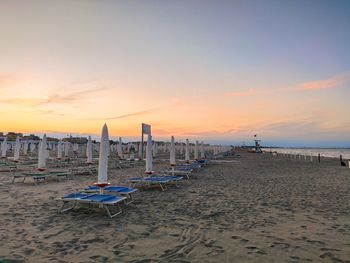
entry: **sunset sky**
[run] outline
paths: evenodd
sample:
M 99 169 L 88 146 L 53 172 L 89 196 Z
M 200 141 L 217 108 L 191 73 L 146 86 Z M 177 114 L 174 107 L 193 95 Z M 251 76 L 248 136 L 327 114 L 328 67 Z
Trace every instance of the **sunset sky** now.
M 108 123 L 110 135 L 131 138 L 139 137 L 141 122 L 150 123 L 155 139 L 169 139 L 172 134 L 179 140 L 187 138 L 219 143 L 252 143 L 254 133 L 258 134 L 265 144 L 273 145 L 316 146 L 350 146 L 350 0 L 332 0 L 275 0 L 253 1 L 187 0 L 91 1 L 87 0 L 63 1 L 32 1 L 0 0 L 0 131 L 13 131 L 27 133 L 98 135 L 104 122 Z

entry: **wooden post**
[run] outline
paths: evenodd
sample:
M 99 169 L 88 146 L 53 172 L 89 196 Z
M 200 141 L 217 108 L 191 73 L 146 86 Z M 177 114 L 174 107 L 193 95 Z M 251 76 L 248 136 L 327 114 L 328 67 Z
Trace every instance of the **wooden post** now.
M 343 160 L 342 159 L 342 155 L 340 155 L 340 164 L 342 167 Z
M 321 160 L 321 157 L 319 153 L 318 155 L 318 160 L 319 164 Z

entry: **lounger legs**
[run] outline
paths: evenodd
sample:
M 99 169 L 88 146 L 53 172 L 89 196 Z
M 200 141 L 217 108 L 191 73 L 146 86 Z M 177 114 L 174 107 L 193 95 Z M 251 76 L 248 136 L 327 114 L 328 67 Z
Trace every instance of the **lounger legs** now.
M 59 213 L 63 213 L 70 210 L 74 209 L 77 206 L 78 202 L 74 200 L 73 205 L 72 205 L 66 208 L 64 208 L 67 203 L 70 203 L 68 202 L 63 202 L 63 203 L 59 210 Z M 118 210 L 117 212 L 112 214 L 108 206 L 109 205 L 101 205 L 105 207 L 105 208 L 109 217 L 112 218 L 122 213 L 122 210 L 119 204 L 117 204 L 118 208 Z M 91 205 L 90 203 L 89 205 Z
M 124 204 L 127 205 L 128 205 L 134 202 L 134 201 L 131 194 L 127 194 L 127 199 L 124 200 Z M 130 201 L 127 201 L 128 200 Z
M 110 209 L 109 210 L 108 205 L 105 205 L 105 208 L 110 218 L 112 218 L 122 213 L 122 209 L 120 208 L 119 204 L 117 204 L 118 208 L 118 212 L 117 212 L 113 214 L 111 214 Z
M 67 211 L 71 210 L 75 208 L 77 204 L 76 200 L 74 203 L 73 201 L 73 205 L 64 209 L 64 206 L 68 203 L 70 202 L 63 202 L 63 203 L 60 209 L 59 208 L 59 213 L 63 213 Z
M 162 191 L 163 191 L 167 190 L 167 186 L 162 184 L 163 183 L 159 183 L 160 186 Z

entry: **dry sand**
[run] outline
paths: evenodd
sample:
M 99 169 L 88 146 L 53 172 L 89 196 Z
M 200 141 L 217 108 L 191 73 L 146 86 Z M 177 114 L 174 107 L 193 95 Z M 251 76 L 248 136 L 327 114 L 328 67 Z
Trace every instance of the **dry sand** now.
M 242 157 L 234 157 L 241 162 L 227 162 L 207 167 L 189 180 L 185 180 L 179 188 L 172 187 L 166 192 L 154 189 L 141 191 L 135 195 L 136 202 L 132 204 L 118 217 L 111 219 L 107 217 L 104 210 L 82 208 L 63 214 L 56 213 L 60 204 L 55 198 L 85 187 L 96 180 L 91 176 L 80 176 L 71 181 L 49 182 L 36 186 L 30 183 L 9 184 L 9 174 L 0 173 L 0 225 L 0 257 L 10 262 L 350 262 L 350 169 L 338 166 L 335 161 L 330 159 L 319 164 L 295 160 L 287 160 L 265 154 L 261 155 L 239 153 Z M 111 183 L 117 184 L 126 178 L 140 175 L 142 168 L 130 168 L 121 170 L 110 170 Z

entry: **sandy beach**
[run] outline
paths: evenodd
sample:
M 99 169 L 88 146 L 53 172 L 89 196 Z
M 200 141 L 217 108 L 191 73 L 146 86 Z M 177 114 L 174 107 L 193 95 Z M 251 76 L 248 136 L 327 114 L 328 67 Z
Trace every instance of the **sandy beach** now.
M 238 152 L 237 156 L 231 157 L 227 161 L 206 167 L 192 176 L 190 180 L 184 180 L 179 188 L 173 187 L 162 193 L 159 189 L 142 190 L 135 194 L 135 202 L 124 209 L 123 213 L 116 218 L 110 219 L 103 210 L 82 207 L 64 214 L 58 214 L 59 202 L 56 198 L 83 188 L 95 182 L 95 176 L 77 176 L 72 180 L 57 182 L 51 181 L 35 186 L 31 182 L 10 184 L 11 175 L 4 172 L 0 174 L 0 241 L 0 257 L 7 262 L 224 262 L 350 262 L 350 169 L 338 166 L 337 161 L 332 159 L 323 160 L 322 164 L 293 160 L 288 160 L 266 154 L 251 154 L 244 152 Z M 125 179 L 143 174 L 144 166 L 135 168 L 119 169 L 109 169 L 109 176 L 112 184 L 122 184 Z

